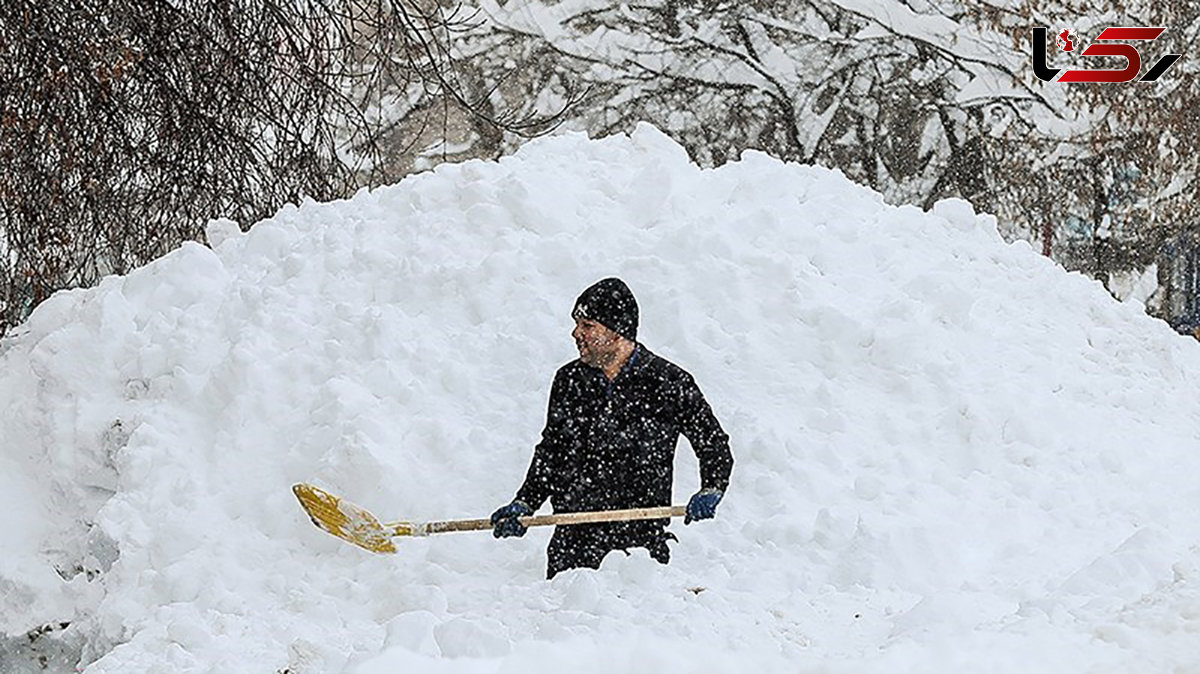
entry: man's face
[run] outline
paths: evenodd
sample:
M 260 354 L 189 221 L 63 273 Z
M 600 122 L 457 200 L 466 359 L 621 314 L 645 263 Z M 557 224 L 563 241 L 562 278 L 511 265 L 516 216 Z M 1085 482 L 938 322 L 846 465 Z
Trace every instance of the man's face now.
M 575 327 L 571 334 L 574 339 L 582 361 L 587 365 L 598 368 L 603 368 L 616 356 L 619 336 L 616 332 L 597 322 L 589 319 L 575 318 Z

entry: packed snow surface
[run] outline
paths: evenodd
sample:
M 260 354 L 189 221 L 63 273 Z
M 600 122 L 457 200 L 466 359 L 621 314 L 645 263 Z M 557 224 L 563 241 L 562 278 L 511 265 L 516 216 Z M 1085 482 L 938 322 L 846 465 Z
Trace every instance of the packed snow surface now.
M 942 201 L 930 211 L 892 206 L 833 171 L 783 163 L 754 152 L 717 170 L 702 170 L 660 132 L 643 126 L 629 137 L 549 137 L 499 161 L 448 165 L 342 202 L 287 208 L 243 234 L 231 222 L 212 223 L 208 247 L 191 243 L 128 275 L 51 298 L 4 344 L 0 362 L 0 486 L 5 512 L 0 543 L 0 670 L 34 670 L 37 654 L 92 674 L 143 672 L 431 673 L 854 672 L 1200 672 L 1200 347 L 1090 282 L 997 235 L 994 221 L 960 201 Z M 571 571 L 543 581 L 546 528 L 500 542 L 484 531 L 398 540 L 398 554 L 374 556 L 312 527 L 290 492 L 293 482 L 311 481 L 390 520 L 483 517 L 513 497 L 539 435 L 553 372 L 574 357 L 569 309 L 583 287 L 609 274 L 624 277 L 641 302 L 643 344 L 692 371 L 731 437 L 737 465 L 716 520 L 671 527 L 681 537 L 668 567 L 638 551 L 610 554 L 600 571 Z M 683 442 L 676 458 L 676 503 L 699 486 L 695 457 Z

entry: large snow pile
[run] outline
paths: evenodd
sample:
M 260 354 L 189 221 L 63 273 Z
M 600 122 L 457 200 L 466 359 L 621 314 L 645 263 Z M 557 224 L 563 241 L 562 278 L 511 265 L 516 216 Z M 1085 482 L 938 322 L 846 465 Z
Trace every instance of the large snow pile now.
M 992 219 L 955 200 L 928 211 L 893 207 L 832 171 L 781 163 L 756 153 L 716 170 L 699 170 L 665 135 L 643 126 L 635 134 L 594 141 L 573 134 L 540 141 L 501 161 L 449 165 L 343 202 L 286 209 L 243 235 L 229 222 L 210 226 L 211 249 L 194 244 L 92 290 L 61 293 L 39 308 L 0 355 L 0 487 L 5 511 L 0 543 L 0 671 L 80 666 L 88 674 L 143 672 L 856 672 L 1200 672 L 1200 347 L 1021 245 L 1001 242 Z M 313 528 L 292 498 L 291 483 L 311 480 L 392 520 L 485 516 L 512 497 L 539 434 L 553 370 L 574 357 L 569 306 L 585 285 L 613 273 L 627 280 L 642 303 L 642 341 L 693 372 L 732 439 L 737 465 L 717 520 L 681 526 L 672 564 L 663 568 L 641 551 L 610 555 L 600 572 L 574 571 L 543 581 L 545 529 L 499 542 L 485 532 L 400 540 L 396 556 L 373 556 Z M 676 503 L 697 488 L 696 461 L 684 444 L 676 460 Z

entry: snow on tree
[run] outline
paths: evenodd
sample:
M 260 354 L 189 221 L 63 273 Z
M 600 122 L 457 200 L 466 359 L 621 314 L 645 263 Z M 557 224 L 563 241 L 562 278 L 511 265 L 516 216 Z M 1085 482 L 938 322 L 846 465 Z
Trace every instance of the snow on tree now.
M 325 200 L 348 196 L 359 187 L 399 180 L 392 155 L 405 153 L 405 143 L 426 142 L 442 128 L 438 100 L 451 100 L 479 125 L 524 134 L 546 120 L 515 117 L 464 97 L 450 50 L 455 35 L 473 25 L 470 15 L 454 5 L 404 0 L 392 3 L 333 1 L 203 3 L 190 0 L 172 3 L 27 1 L 8 2 L 0 12 L 0 239 L 0 335 L 55 290 L 93 283 L 105 274 L 126 272 L 201 234 L 207 220 L 224 216 L 247 224 L 305 197 Z
M 1174 28 L 1145 53 L 1176 52 L 1195 40 L 1196 8 L 1151 9 L 1149 3 L 1111 3 L 1101 11 L 1092 2 L 998 3 L 979 1 L 753 0 L 749 2 L 670 0 L 634 4 L 604 0 L 480 0 L 488 23 L 458 45 L 486 82 L 517 61 L 526 64 L 519 82 L 509 80 L 492 92 L 494 99 L 536 110 L 536 100 L 552 101 L 567 81 L 589 87 L 590 95 L 571 112 L 571 125 L 599 135 L 631 128 L 639 120 L 650 120 L 681 142 L 702 165 L 720 165 L 752 147 L 789 160 L 829 165 L 883 193 L 889 201 L 927 206 L 946 196 L 966 197 L 980 210 L 997 213 L 1008 237 L 1032 240 L 1069 268 L 1082 270 L 1106 282 L 1112 273 L 1145 268 L 1157 255 L 1164 234 L 1191 229 L 1194 218 L 1188 196 L 1194 192 L 1196 127 L 1186 113 L 1194 89 L 1184 73 L 1191 71 L 1186 59 L 1156 85 L 1045 84 L 1032 75 L 1032 27 L 1052 26 L 1050 50 L 1059 50 L 1053 37 L 1069 28 L 1077 38 L 1072 55 L 1060 51 L 1053 57 L 1073 69 L 1106 67 L 1107 59 L 1081 59 L 1076 55 L 1107 25 L 1166 25 Z

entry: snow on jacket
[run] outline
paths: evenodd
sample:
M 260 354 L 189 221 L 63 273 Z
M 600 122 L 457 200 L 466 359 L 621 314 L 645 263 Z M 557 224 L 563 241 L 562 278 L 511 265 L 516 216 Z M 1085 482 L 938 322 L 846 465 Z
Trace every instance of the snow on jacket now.
M 690 373 L 639 345 L 616 378 L 610 382 L 601 371 L 576 360 L 558 370 L 551 389 L 546 424 L 517 498 L 536 510 L 549 498 L 556 513 L 671 505 L 674 455 L 680 433 L 687 437 L 698 457 L 702 488 L 727 489 L 733 463 L 727 437 Z M 606 524 L 612 549 L 647 545 L 661 539 L 662 529 L 670 520 Z

